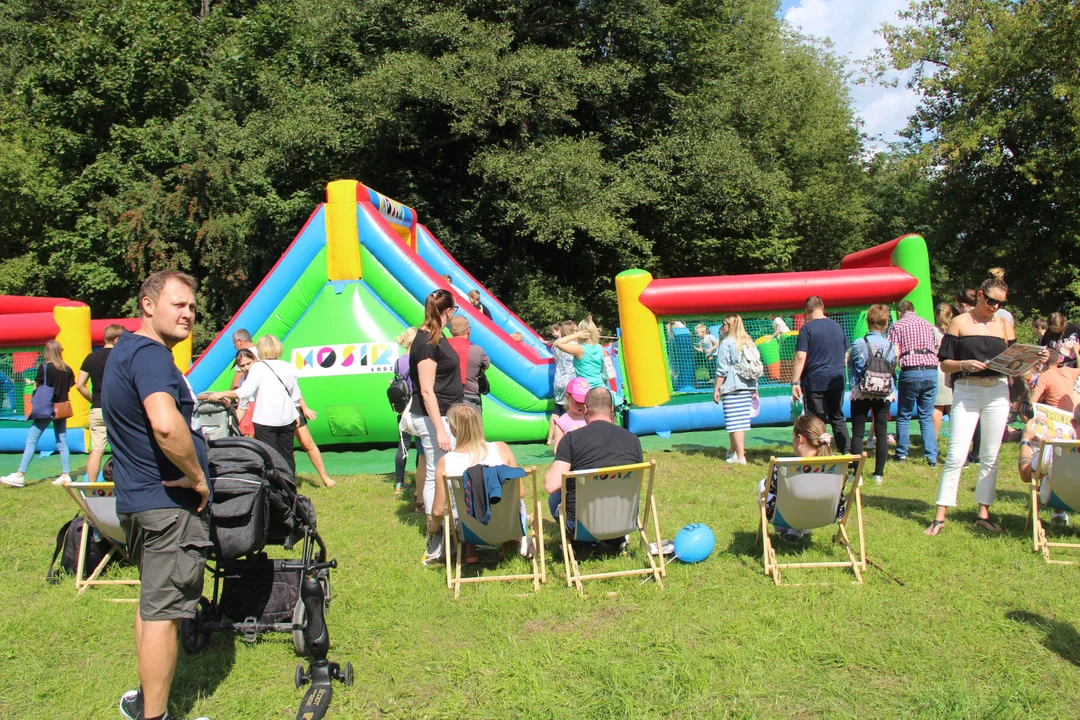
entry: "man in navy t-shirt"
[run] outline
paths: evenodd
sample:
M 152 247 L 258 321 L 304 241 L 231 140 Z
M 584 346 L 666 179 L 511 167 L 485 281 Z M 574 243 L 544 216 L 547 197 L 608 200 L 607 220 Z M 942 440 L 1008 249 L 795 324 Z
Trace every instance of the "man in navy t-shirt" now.
M 800 330 L 797 339 L 792 381 L 792 393 L 797 398 L 804 398 L 806 412 L 819 418 L 831 426 L 834 434 L 834 446 L 840 454 L 847 452 L 848 438 L 846 419 L 842 409 L 846 384 L 846 370 L 849 345 L 846 334 L 841 326 L 833 320 L 825 317 L 824 304 L 819 296 L 811 296 L 806 300 L 805 309 L 808 319 Z
M 193 618 L 202 592 L 206 556 L 211 546 L 207 508 L 211 500 L 206 442 L 197 422 L 195 395 L 174 362 L 171 348 L 188 337 L 194 324 L 195 282 L 190 276 L 172 270 L 152 274 L 140 288 L 141 329 L 121 335 L 110 355 L 102 381 L 102 410 L 113 454 L 113 474 L 118 515 L 127 538 L 128 553 L 139 569 L 141 588 L 135 628 L 141 689 L 127 692 L 120 701 L 120 713 L 131 720 L 167 719 L 168 696 L 177 658 L 177 632 L 181 618 Z

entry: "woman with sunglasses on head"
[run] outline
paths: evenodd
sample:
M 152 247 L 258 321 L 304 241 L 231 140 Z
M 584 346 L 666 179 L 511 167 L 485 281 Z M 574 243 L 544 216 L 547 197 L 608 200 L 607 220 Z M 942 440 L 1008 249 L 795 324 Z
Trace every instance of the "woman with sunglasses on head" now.
M 443 332 L 458 309 L 453 295 L 447 290 L 437 289 L 425 299 L 425 319 L 409 350 L 409 377 L 414 390 L 409 406 L 403 414 L 399 426 L 402 432 L 420 439 L 426 464 L 423 487 L 417 477 L 418 490 L 422 487 L 425 510 L 428 516 L 427 549 L 421 561 L 425 564 L 432 564 L 441 560 L 444 552 L 441 519 L 432 515 L 436 487 L 435 473 L 439 460 L 455 447 L 447 417 L 450 407 L 464 402 L 463 386 L 460 370 L 461 360 Z
M 1005 305 L 1008 287 L 1000 278 L 989 278 L 978 288 L 975 305 L 970 312 L 957 315 L 950 323 L 939 349 L 942 371 L 952 374 L 954 381 L 949 448 L 939 486 L 936 516 L 924 534 L 937 535 L 943 527 L 948 507 L 955 507 L 960 476 L 976 424 L 982 423 L 980 458 L 975 496 L 978 506 L 976 525 L 990 532 L 1002 532 L 989 518 L 989 507 L 995 500 L 998 455 L 1010 408 L 1008 378 L 986 367 L 986 362 L 1000 354 L 1015 342 L 1012 324 L 995 313 Z

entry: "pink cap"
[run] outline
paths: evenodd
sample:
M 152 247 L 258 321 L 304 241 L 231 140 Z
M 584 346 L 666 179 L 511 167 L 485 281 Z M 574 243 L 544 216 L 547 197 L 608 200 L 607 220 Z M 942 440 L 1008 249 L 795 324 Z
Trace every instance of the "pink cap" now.
M 584 403 L 588 392 L 590 388 L 589 382 L 585 379 L 581 377 L 575 377 L 568 382 L 566 389 L 566 394 L 571 396 L 579 402 Z

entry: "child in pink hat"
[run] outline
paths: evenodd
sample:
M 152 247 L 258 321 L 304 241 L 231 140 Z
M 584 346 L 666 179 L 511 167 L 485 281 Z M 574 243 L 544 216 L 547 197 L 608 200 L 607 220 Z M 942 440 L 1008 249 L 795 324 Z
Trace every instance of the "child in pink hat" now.
M 583 377 L 575 377 L 568 382 L 566 389 L 566 398 L 567 412 L 556 419 L 555 424 L 553 443 L 553 451 L 557 451 L 559 442 L 565 434 L 586 425 L 585 416 L 586 409 L 585 402 L 586 396 L 590 388 L 589 382 Z

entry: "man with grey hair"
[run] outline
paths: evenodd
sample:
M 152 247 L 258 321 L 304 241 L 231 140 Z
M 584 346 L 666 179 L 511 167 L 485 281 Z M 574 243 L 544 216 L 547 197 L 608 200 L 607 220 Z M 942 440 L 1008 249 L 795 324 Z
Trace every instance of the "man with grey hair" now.
M 236 351 L 243 350 L 249 350 L 255 357 L 257 362 L 260 358 L 256 346 L 253 342 L 252 334 L 245 329 L 241 328 L 233 332 L 232 337 L 232 341 Z M 230 390 L 235 390 L 240 384 L 243 378 L 243 373 L 237 364 L 230 387 Z
M 544 478 L 545 489 L 549 494 L 549 509 L 557 522 L 562 499 L 562 477 L 566 472 L 641 463 L 643 459 L 641 443 L 637 436 L 612 422 L 613 407 L 610 391 L 604 387 L 595 387 L 586 394 L 585 413 L 586 426 L 567 433 L 560 441 L 554 462 Z M 575 524 L 574 486 L 567 486 L 566 508 L 567 512 L 566 522 L 569 529 L 573 529 Z

